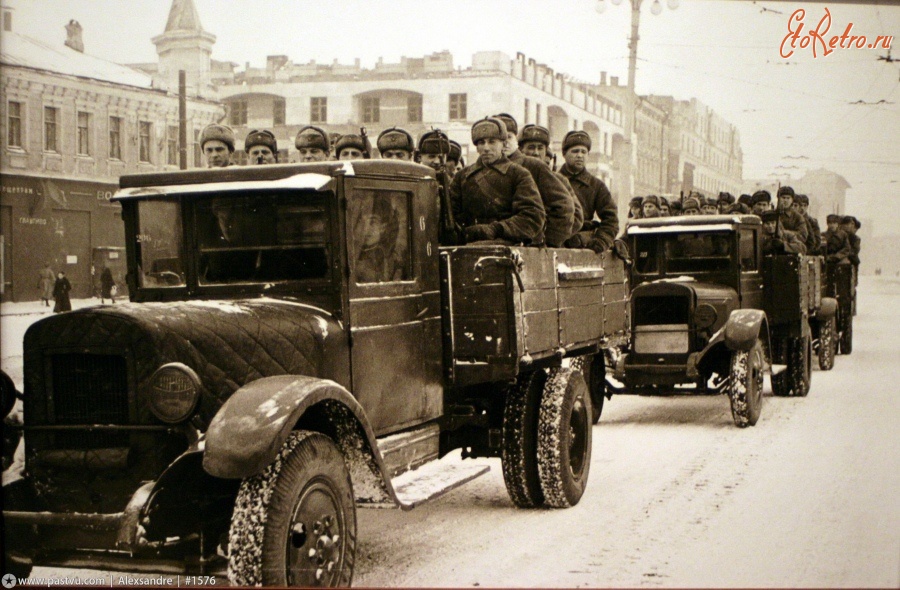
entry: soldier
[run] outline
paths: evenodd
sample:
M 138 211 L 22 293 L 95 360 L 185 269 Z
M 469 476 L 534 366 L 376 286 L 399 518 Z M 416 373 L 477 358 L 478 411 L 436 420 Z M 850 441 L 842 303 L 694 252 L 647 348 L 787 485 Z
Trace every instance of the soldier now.
M 808 214 L 809 202 L 808 196 L 804 194 L 796 194 L 793 206 L 794 210 L 807 222 L 808 237 L 806 242 L 807 252 L 812 255 L 819 253 L 821 245 L 821 231 L 817 220 Z
M 463 169 L 454 177 L 450 187 L 450 200 L 454 218 L 462 230 L 462 242 L 467 243 L 485 240 L 499 240 L 505 243 L 541 244 L 543 240 L 542 232 L 545 220 L 545 213 L 538 189 L 530 173 L 522 167 L 509 161 L 502 153 L 507 134 L 504 121 L 494 118 L 485 118 L 473 124 L 471 132 L 472 140 L 479 154 L 477 161 Z
M 211 124 L 203 129 L 200 136 L 200 140 L 201 149 L 206 159 L 208 168 L 225 167 L 230 166 L 234 148 L 235 138 L 233 130 L 228 126 L 217 124 Z
M 295 140 L 295 145 L 299 152 L 299 156 L 300 162 L 320 162 L 327 161 L 330 156 L 331 143 L 329 137 L 321 128 L 309 125 L 300 128 Z
M 442 173 L 447 174 L 447 159 L 451 149 L 449 138 L 443 131 L 436 129 L 422 134 L 419 139 L 418 146 L 418 161 L 424 165 L 431 167 L 437 173 Z M 447 178 L 453 178 L 448 173 Z
M 682 206 L 682 215 L 686 216 L 693 215 L 701 215 L 700 202 L 697 198 L 689 197 L 683 201 Z
M 581 202 L 567 178 L 559 172 L 555 171 L 551 165 L 549 146 L 550 140 L 549 130 L 541 126 L 530 124 L 521 129 L 519 141 L 523 153 L 527 156 L 539 159 L 547 165 L 553 174 L 563 185 L 566 189 L 574 208 L 573 220 L 568 236 L 571 236 L 580 231 L 592 229 L 585 225 L 584 214 Z
M 669 200 L 662 196 L 659 196 L 659 217 L 668 217 L 671 215 L 670 208 Z
M 839 228 L 843 217 L 837 214 L 829 214 L 826 219 L 827 229 L 822 238 L 822 242 L 823 252 L 827 262 L 842 264 L 850 264 L 849 256 L 852 252 L 851 246 L 847 234 Z
M 682 215 L 682 204 L 681 200 L 672 198 L 674 199 L 670 203 L 669 201 L 670 216 L 677 217 Z
M 253 130 L 247 136 L 244 142 L 244 149 L 248 156 L 248 163 L 251 165 L 273 164 L 278 163 L 278 157 L 277 142 L 273 133 L 268 130 Z
M 542 160 L 527 156 L 520 151 L 517 138 L 518 127 L 514 118 L 510 114 L 502 113 L 494 116 L 505 123 L 507 131 L 507 136 L 504 153 L 509 160 L 527 169 L 531 174 L 540 192 L 546 215 L 545 244 L 551 247 L 561 247 L 572 234 L 575 206 L 573 197 L 564 184 Z
M 710 197 L 702 197 L 701 201 L 701 214 L 706 215 L 716 215 L 719 211 L 717 201 Z
M 564 137 L 562 147 L 565 163 L 559 171 L 568 178 L 581 203 L 586 221 L 596 219 L 599 225 L 590 232 L 580 232 L 571 238 L 566 244 L 571 247 L 586 247 L 599 251 L 610 248 L 619 229 L 617 208 L 607 187 L 601 180 L 588 172 L 585 166 L 586 157 L 591 148 L 591 137 L 584 131 L 570 131 Z
M 465 166 L 465 162 L 462 156 L 462 149 L 460 144 L 454 140 L 450 140 L 450 151 L 447 158 L 447 171 L 448 175 L 451 179 L 457 173 Z
M 638 219 L 642 218 L 642 207 L 643 197 L 637 196 L 631 199 L 629 203 L 629 210 L 628 217 L 632 219 Z
M 405 130 L 397 127 L 392 127 L 382 131 L 377 138 L 376 145 L 382 159 L 394 159 L 406 161 L 413 161 L 415 146 L 412 136 Z
M 808 240 L 808 225 L 805 218 L 801 217 L 792 207 L 795 192 L 791 186 L 781 186 L 778 191 L 778 203 L 779 221 L 780 227 L 783 232 L 795 232 L 799 240 L 803 245 L 803 253 L 807 253 L 806 244 Z
M 762 251 L 764 255 L 771 254 L 801 254 L 805 253 L 805 246 L 798 236 L 795 232 L 783 232 L 779 233 L 778 228 L 780 212 L 773 210 L 763 212 L 760 216 L 763 222 L 762 243 Z
M 762 213 L 771 209 L 771 194 L 765 190 L 759 190 L 752 195 L 752 213 L 761 216 Z
M 336 156 L 338 160 L 368 159 L 370 156 L 370 149 L 367 138 L 356 134 L 344 134 L 335 143 L 334 147 Z
M 642 200 L 642 218 L 655 218 L 660 216 L 659 209 L 659 198 L 654 195 L 647 195 Z
M 720 192 L 718 196 L 717 202 L 717 206 L 718 212 L 723 214 L 728 213 L 730 209 L 735 203 L 735 197 L 731 193 L 725 192 Z
M 861 227 L 861 223 L 853 216 L 843 216 L 840 227 L 846 234 L 850 245 L 851 251 L 848 257 L 849 261 L 858 269 L 860 262 L 859 256 L 861 245 L 861 240 L 857 235 L 857 230 Z

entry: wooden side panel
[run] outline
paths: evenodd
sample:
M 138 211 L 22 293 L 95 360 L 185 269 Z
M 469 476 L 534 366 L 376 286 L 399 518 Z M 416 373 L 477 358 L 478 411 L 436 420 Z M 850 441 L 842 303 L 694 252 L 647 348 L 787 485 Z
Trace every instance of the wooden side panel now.
M 797 322 L 801 319 L 800 307 L 801 297 L 805 299 L 806 293 L 806 285 L 801 285 L 800 258 L 792 255 L 765 256 L 763 262 L 764 292 L 765 310 L 771 324 L 782 324 Z

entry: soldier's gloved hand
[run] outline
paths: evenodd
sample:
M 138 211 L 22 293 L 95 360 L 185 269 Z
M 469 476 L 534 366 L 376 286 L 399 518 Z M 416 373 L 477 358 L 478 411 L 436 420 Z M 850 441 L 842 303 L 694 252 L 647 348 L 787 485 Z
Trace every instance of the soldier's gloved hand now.
M 564 242 L 564 246 L 568 248 L 585 248 L 586 246 L 585 241 L 582 235 L 576 233 Z
M 609 245 L 601 239 L 594 237 L 587 242 L 586 247 L 598 253 L 601 253 L 606 250 L 609 249 Z
M 491 225 L 485 224 L 478 224 L 464 228 L 465 243 L 487 240 L 494 240 L 497 236 L 497 232 Z

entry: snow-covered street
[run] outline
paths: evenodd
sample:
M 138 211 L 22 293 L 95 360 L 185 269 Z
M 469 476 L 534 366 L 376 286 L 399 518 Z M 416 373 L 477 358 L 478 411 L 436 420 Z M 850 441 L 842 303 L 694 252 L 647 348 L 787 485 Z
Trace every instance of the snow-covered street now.
M 900 279 L 861 277 L 854 329 L 854 353 L 838 357 L 832 372 L 813 371 L 811 394 L 805 398 L 772 398 L 768 381 L 761 418 L 755 428 L 735 428 L 726 396 L 669 398 L 618 396 L 607 402 L 599 425 L 595 425 L 590 483 L 579 505 L 567 510 L 517 510 L 507 496 L 499 460 L 477 460 L 491 465 L 489 474 L 409 513 L 380 509 L 358 510 L 358 550 L 353 585 L 363 587 L 900 587 L 900 478 L 900 449 L 895 421 L 900 414 L 898 347 L 900 343 Z M 2 308 L 2 366 L 21 387 L 21 337 L 40 313 L 21 315 L 29 304 L 13 304 Z M 88 571 L 36 568 L 32 576 L 92 575 Z

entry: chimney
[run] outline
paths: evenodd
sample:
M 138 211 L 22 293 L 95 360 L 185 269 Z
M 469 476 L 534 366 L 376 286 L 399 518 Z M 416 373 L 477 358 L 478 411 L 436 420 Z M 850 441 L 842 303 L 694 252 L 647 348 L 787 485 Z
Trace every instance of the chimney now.
M 600 85 L 604 87 L 607 83 L 607 72 L 605 71 L 601 71 L 600 76 Z
M 65 45 L 79 52 L 84 52 L 84 47 L 82 39 L 82 28 L 79 22 L 73 19 L 65 26 L 67 34 L 67 38 L 65 42 Z
M 6 32 L 12 32 L 12 8 L 5 6 L 2 7 L 3 31 Z
M 611 76 L 610 78 L 610 82 L 611 86 L 618 86 L 618 80 L 619 80 L 618 76 Z

